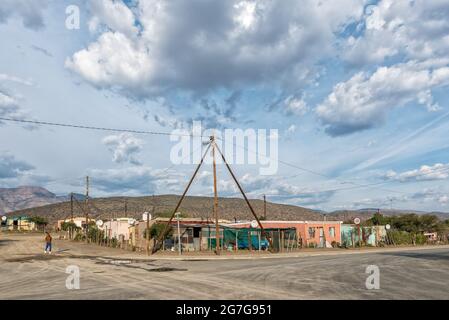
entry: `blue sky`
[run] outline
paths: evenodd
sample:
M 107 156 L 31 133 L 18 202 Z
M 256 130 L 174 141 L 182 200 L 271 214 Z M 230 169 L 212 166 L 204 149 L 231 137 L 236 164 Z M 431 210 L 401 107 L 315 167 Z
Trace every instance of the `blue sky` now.
M 275 176 L 259 176 L 258 165 L 236 165 L 235 169 L 250 197 L 261 198 L 265 193 L 271 201 L 328 210 L 372 207 L 448 211 L 449 147 L 449 112 L 447 104 L 449 80 L 449 4 L 444 0 L 356 1 L 270 1 L 266 0 L 230 1 L 125 1 L 99 0 L 83 1 L 5 0 L 0 3 L 0 117 L 29 119 L 107 127 L 168 132 L 181 128 L 189 130 L 193 120 L 201 120 L 206 128 L 279 129 L 279 170 Z M 172 166 L 169 156 L 173 143 L 165 136 L 122 134 L 39 126 L 25 126 L 0 120 L 0 187 L 15 187 L 21 185 L 41 185 L 58 194 L 83 191 L 83 176 L 91 175 L 93 196 L 180 193 L 193 169 L 193 165 Z M 212 195 L 211 167 L 205 167 L 190 194 Z M 73 4 L 80 8 L 80 29 L 70 30 L 65 27 L 66 7 Z M 219 193 L 226 196 L 238 195 L 224 168 L 219 167 Z

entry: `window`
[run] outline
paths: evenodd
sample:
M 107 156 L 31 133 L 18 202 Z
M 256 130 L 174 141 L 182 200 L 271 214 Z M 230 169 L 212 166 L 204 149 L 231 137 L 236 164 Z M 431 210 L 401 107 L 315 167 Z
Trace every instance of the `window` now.
M 335 227 L 329 227 L 329 231 L 330 237 L 335 237 Z
M 309 238 L 315 238 L 315 227 L 310 227 L 308 228 Z

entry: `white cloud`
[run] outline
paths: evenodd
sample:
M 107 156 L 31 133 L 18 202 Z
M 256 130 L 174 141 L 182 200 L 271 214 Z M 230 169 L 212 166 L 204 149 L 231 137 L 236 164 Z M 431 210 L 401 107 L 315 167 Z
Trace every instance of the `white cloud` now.
M 285 111 L 287 115 L 294 114 L 292 115 L 302 116 L 306 114 L 308 110 L 308 106 L 306 102 L 305 102 L 303 98 L 298 98 L 294 96 L 290 96 L 286 98 L 284 102 L 285 106 Z
M 387 67 L 380 67 L 371 75 L 364 72 L 359 72 L 346 82 L 340 82 L 334 87 L 332 93 L 315 109 L 318 117 L 326 127 L 327 133 L 334 136 L 347 134 L 371 128 L 383 123 L 385 119 L 387 112 L 396 107 L 402 107 L 411 102 L 415 102 L 425 105 L 430 112 L 440 109 L 433 101 L 430 90 L 435 88 L 449 85 L 449 62 L 446 58 L 439 60 L 429 60 L 425 62 L 412 61 Z
M 20 84 L 29 86 L 33 86 L 34 84 L 32 80 L 28 79 L 23 79 L 19 77 L 7 74 L 1 73 L 0 74 L 0 81 L 6 81 Z
M 165 169 L 154 169 L 148 166 L 143 165 L 141 166 L 135 166 L 116 169 L 92 169 L 88 171 L 91 181 L 92 187 L 107 194 L 145 195 L 171 191 L 176 193 L 180 192 L 179 188 L 181 184 L 178 182 L 185 180 L 185 175 L 181 173 Z
M 131 37 L 135 36 L 139 30 L 135 25 L 135 20 L 134 15 L 130 9 L 121 1 L 111 0 L 91 0 L 89 4 L 92 16 L 88 23 L 89 29 L 92 33 L 100 30 L 101 26 L 106 26 L 108 29 L 117 31 Z
M 6 23 L 9 19 L 13 18 L 17 18 L 21 19 L 24 26 L 28 28 L 37 30 L 44 27 L 43 11 L 47 7 L 48 1 L 46 0 L 2 0 L 0 3 L 0 23 Z
M 139 98 L 152 96 L 168 90 L 183 89 L 195 92 L 205 92 L 219 87 L 232 88 L 244 84 L 255 85 L 269 83 L 282 83 L 284 87 L 296 87 L 308 82 L 315 77 L 315 63 L 321 58 L 332 53 L 335 34 L 346 24 L 359 18 L 363 11 L 363 3 L 355 0 L 329 1 L 292 1 L 273 2 L 268 0 L 228 1 L 211 2 L 194 0 L 190 1 L 175 0 L 171 1 L 152 0 L 139 2 L 131 11 L 120 1 L 95 1 L 92 27 L 97 30 L 103 24 L 107 29 L 97 40 L 67 59 L 66 66 L 80 75 L 96 87 L 118 89 L 124 94 Z
M 122 163 L 127 162 L 138 165 L 141 162 L 134 156 L 141 151 L 144 145 L 144 141 L 135 137 L 129 133 L 122 133 L 118 135 L 112 135 L 105 137 L 102 141 L 109 149 L 113 154 L 113 161 L 117 163 Z
M 449 178 L 449 164 L 444 164 L 438 163 L 432 166 L 424 165 L 418 169 L 407 171 L 400 173 L 398 173 L 392 170 L 389 171 L 384 175 L 385 179 L 391 180 L 395 180 L 403 182 L 410 181 L 421 181 L 444 180 Z
M 5 179 L 16 178 L 35 168 L 24 161 L 18 160 L 12 155 L 6 152 L 1 152 L 4 153 L 0 157 L 0 179 Z
M 363 30 L 360 35 L 349 37 L 343 47 L 343 58 L 352 64 L 358 65 L 372 63 L 379 63 L 390 57 L 403 55 L 410 59 L 425 59 L 446 57 L 449 52 L 449 9 L 449 3 L 444 0 L 382 0 L 376 5 L 370 6 L 357 28 Z
M 286 129 L 287 134 L 291 134 L 295 133 L 297 128 L 296 125 L 290 125 L 287 130 Z
M 22 119 L 26 116 L 26 112 L 20 107 L 19 100 L 18 98 L 4 91 L 0 88 L 0 117 L 9 118 L 20 119 Z M 0 124 L 1 126 L 2 122 L 0 119 Z M 33 128 L 30 126 L 26 127 L 29 128 Z

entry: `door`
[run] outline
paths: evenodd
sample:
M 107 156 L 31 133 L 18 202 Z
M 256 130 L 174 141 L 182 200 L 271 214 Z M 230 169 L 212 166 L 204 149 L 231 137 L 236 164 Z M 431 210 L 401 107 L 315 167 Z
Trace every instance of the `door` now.
M 319 229 L 319 238 L 320 236 L 319 243 L 319 247 L 321 248 L 325 247 L 325 243 L 324 230 L 321 226 Z

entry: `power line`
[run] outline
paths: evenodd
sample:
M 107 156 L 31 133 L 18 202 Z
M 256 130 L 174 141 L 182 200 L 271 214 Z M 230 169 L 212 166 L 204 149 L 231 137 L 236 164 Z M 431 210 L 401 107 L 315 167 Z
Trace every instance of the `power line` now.
M 162 132 L 138 130 L 101 127 L 71 124 L 21 119 L 16 119 L 0 117 L 0 121 L 7 121 L 11 122 L 32 124 L 74 128 L 80 129 L 115 132 L 125 132 L 139 134 L 145 134 L 171 136 L 169 135 L 182 136 L 195 137 L 210 138 L 203 135 L 199 135 Z M 348 190 L 360 188 L 372 188 L 389 192 L 407 194 L 406 192 L 376 187 L 376 186 L 392 182 L 393 180 L 385 181 L 369 184 L 361 184 L 350 181 L 342 181 L 341 184 L 351 184 L 355 187 L 338 188 L 322 191 L 323 192 Z M 285 165 L 311 174 L 329 179 L 334 179 L 333 177 L 307 168 L 302 167 L 280 159 L 275 159 L 264 154 L 263 156 L 274 160 Z M 257 151 L 253 151 L 246 147 L 233 142 L 233 145 L 255 154 L 260 155 Z M 413 176 L 415 177 L 429 175 L 439 171 L 440 170 L 449 170 L 449 168 L 443 168 L 430 172 Z M 175 166 L 175 164 L 164 170 L 162 174 Z M 299 174 L 293 176 L 287 177 L 284 179 L 290 179 L 299 176 Z M 188 155 L 191 156 L 196 150 L 195 150 Z
M 306 172 L 329 179 L 334 179 L 334 178 L 328 175 L 296 165 L 279 159 L 275 159 L 266 155 L 263 155 L 264 157 L 269 158 L 280 163 L 293 168 Z M 382 184 L 388 182 L 381 182 L 373 184 L 364 184 L 366 185 L 356 183 L 351 181 L 341 181 L 342 184 L 351 184 L 358 187 L 363 188 L 367 187 L 389 192 L 397 193 L 401 193 L 405 194 L 405 192 L 404 192 L 382 188 L 376 188 L 375 185 Z M 261 155 L 256 151 L 250 150 L 250 149 L 244 146 L 242 146 L 234 142 L 233 141 L 233 145 L 242 148 L 247 151 L 253 153 L 257 155 Z M 354 189 L 356 188 L 352 188 L 350 189 Z
M 92 130 L 114 132 L 123 132 L 139 134 L 161 135 L 168 136 L 178 136 L 199 137 L 206 138 L 206 136 L 189 134 L 175 133 L 164 132 L 150 131 L 127 129 L 112 128 L 91 126 L 62 123 L 32 120 L 18 119 L 6 118 L 0 117 L 0 121 L 6 121 L 11 122 L 31 124 L 53 126 L 64 127 L 80 129 Z

